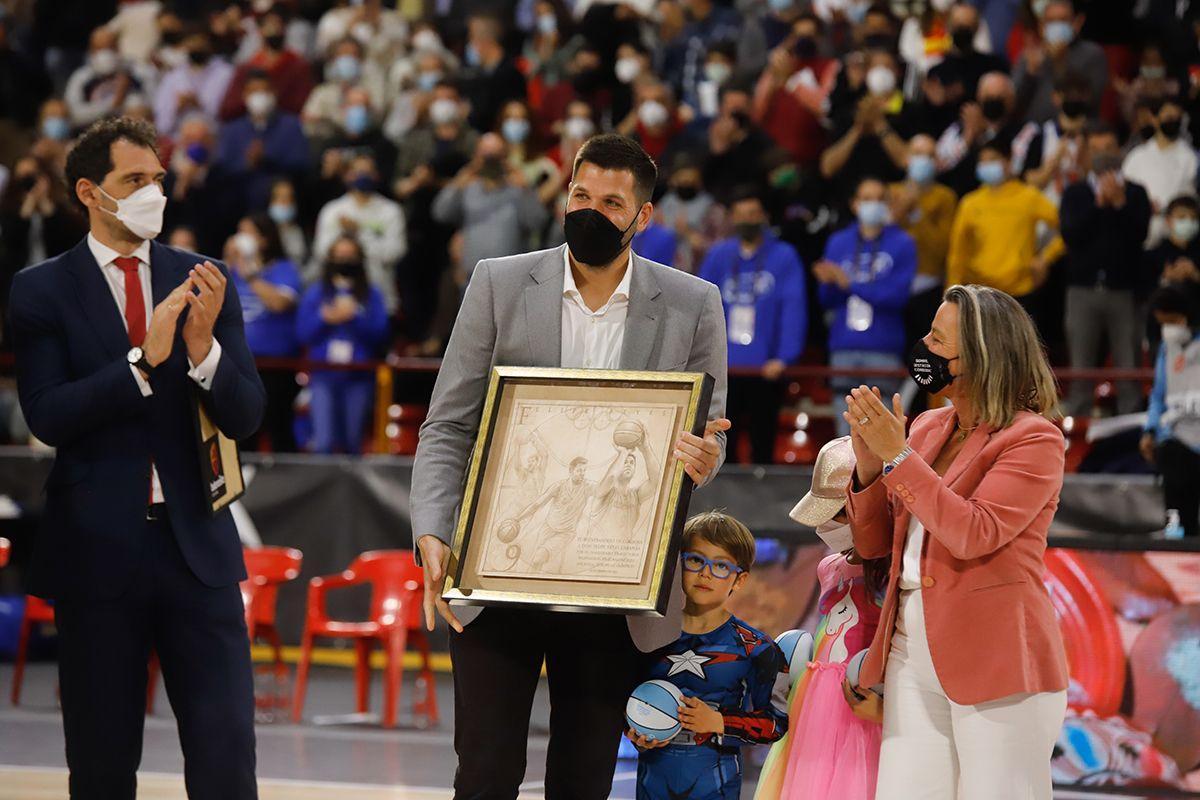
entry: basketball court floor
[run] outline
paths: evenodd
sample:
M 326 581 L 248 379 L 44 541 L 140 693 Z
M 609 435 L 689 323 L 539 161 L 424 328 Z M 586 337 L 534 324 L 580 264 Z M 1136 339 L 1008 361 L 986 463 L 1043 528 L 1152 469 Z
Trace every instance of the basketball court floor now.
M 342 717 L 352 710 L 353 688 L 350 670 L 334 667 L 314 667 L 303 725 L 294 725 L 287 721 L 260 724 L 257 728 L 259 786 L 261 800 L 444 800 L 450 797 L 455 762 L 452 735 L 452 690 L 448 674 L 439 675 L 439 702 L 443 717 L 440 727 L 424 730 L 414 727 L 406 710 L 396 730 L 384 730 L 372 722 L 354 722 Z M 68 793 L 60 719 L 55 699 L 55 666 L 36 662 L 27 669 L 21 706 L 12 708 L 7 697 L 12 675 L 11 664 L 0 664 L 0 800 L 62 800 Z M 182 758 L 168 701 L 160 683 L 155 713 L 147 718 L 138 796 L 142 800 L 184 800 Z M 522 789 L 521 800 L 544 797 L 542 780 L 547 743 L 548 701 L 544 684 L 535 701 L 527 754 L 527 780 Z M 612 798 L 634 798 L 635 763 L 621 760 L 615 778 Z M 757 768 L 750 764 L 742 797 L 751 800 Z M 1058 792 L 1055 800 L 1097 798 L 1095 794 Z M 371 707 L 378 709 L 382 691 L 376 679 Z M 402 703 L 411 701 L 411 682 L 407 683 Z M 1156 795 L 1116 795 L 1161 800 Z

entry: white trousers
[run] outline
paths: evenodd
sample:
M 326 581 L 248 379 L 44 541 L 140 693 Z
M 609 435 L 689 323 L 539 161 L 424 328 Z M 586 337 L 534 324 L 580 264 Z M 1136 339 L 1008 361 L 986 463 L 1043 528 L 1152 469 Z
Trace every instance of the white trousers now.
M 884 718 L 876 800 L 1052 800 L 1050 760 L 1066 711 L 1066 691 L 1015 695 L 976 705 L 961 705 L 948 699 L 936 674 L 928 646 L 921 589 L 902 592 L 884 683 Z

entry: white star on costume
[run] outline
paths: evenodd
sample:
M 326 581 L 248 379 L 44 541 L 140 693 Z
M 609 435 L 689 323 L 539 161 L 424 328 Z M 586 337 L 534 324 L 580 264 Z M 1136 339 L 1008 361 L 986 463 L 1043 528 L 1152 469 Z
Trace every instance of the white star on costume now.
M 702 665 L 712 660 L 711 656 L 700 655 L 689 649 L 682 654 L 666 656 L 672 665 L 669 670 L 668 677 L 684 672 L 690 672 L 706 680 L 706 676 Z

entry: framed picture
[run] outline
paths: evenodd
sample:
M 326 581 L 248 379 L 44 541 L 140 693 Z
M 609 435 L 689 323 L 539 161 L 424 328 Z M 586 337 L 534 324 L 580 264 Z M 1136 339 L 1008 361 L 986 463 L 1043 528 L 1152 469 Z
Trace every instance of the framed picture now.
M 665 614 L 677 560 L 680 537 L 693 485 L 672 451 L 681 431 L 704 434 L 714 379 L 702 373 L 648 372 L 498 367 L 493 369 L 467 480 L 443 597 L 454 603 L 645 615 Z

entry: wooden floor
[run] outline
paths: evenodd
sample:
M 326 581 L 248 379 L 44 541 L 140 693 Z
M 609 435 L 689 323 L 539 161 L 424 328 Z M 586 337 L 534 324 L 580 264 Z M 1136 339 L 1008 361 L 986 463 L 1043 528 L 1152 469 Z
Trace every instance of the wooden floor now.
M 429 787 L 383 787 L 358 784 L 328 783 L 259 779 L 259 800 L 327 800 L 335 796 L 340 800 L 444 800 L 452 795 L 448 789 Z M 10 767 L 0 766 L 0 800 L 61 800 L 67 796 L 67 773 L 63 769 Z M 138 800 L 186 800 L 182 776 L 175 775 L 139 773 Z M 523 800 L 539 798 L 541 794 L 521 794 Z

